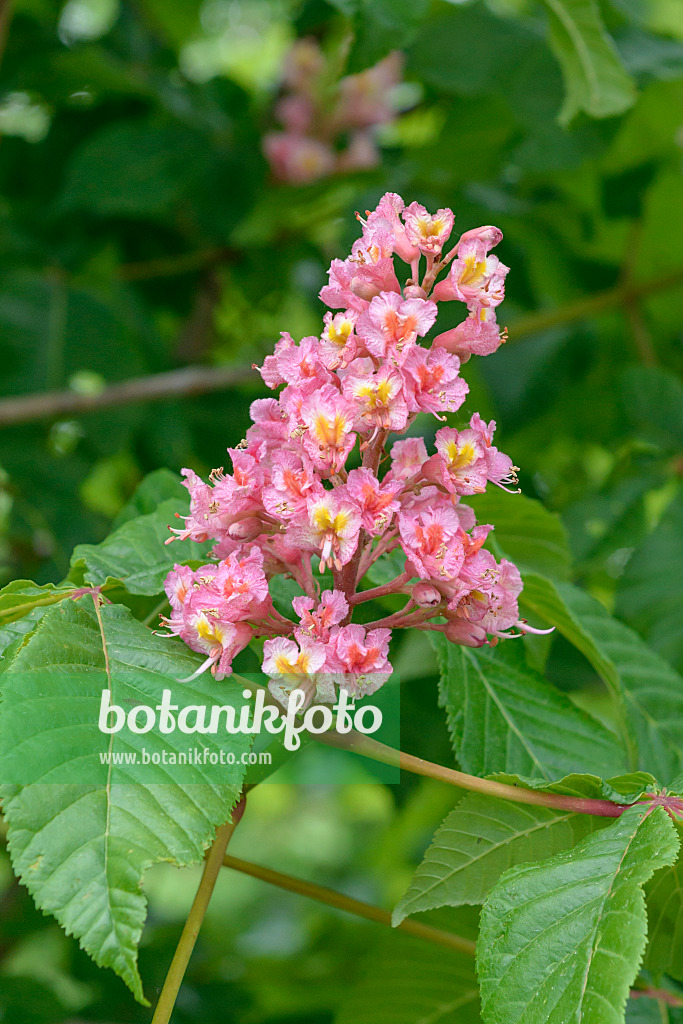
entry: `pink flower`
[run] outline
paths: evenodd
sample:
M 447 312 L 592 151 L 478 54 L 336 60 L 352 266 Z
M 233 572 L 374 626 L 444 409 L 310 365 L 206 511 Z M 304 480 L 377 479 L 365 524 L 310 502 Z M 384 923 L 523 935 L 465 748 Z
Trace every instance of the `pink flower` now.
M 429 480 L 444 487 L 451 494 L 468 494 L 483 493 L 486 487 L 487 475 L 486 448 L 480 433 L 475 430 L 458 430 L 446 427 L 439 430 L 436 435 L 436 445 L 438 454 L 430 458 L 423 468 L 424 476 Z
M 450 507 L 440 507 L 416 512 L 400 512 L 398 518 L 400 534 L 410 567 L 415 570 L 414 574 L 423 579 L 453 578 L 457 575 L 464 561 L 464 549 L 459 535 L 460 525 L 457 513 Z
M 267 512 L 276 517 L 286 520 L 305 511 L 308 498 L 322 493 L 323 489 L 319 478 L 316 474 L 312 463 L 305 454 L 286 450 L 281 450 L 273 454 L 273 461 L 271 473 L 272 483 L 263 490 L 263 503 Z
M 406 227 L 406 234 L 410 242 L 419 248 L 420 252 L 433 255 L 440 254 L 444 245 L 451 233 L 454 221 L 454 216 L 451 209 L 439 209 L 435 215 L 430 215 L 423 205 L 414 202 L 403 211 L 403 217 Z
M 420 436 L 397 441 L 393 444 L 390 455 L 391 459 L 391 467 L 386 478 L 405 480 L 414 475 L 428 459 L 428 455 L 424 440 Z
M 391 675 L 392 669 L 388 661 L 388 651 L 391 634 L 390 629 L 377 629 L 366 631 L 364 627 L 359 625 L 349 625 L 337 629 L 333 634 L 334 654 L 328 658 L 327 667 L 333 669 L 336 685 L 355 696 L 363 696 L 375 692 Z
M 397 481 L 380 483 L 376 476 L 367 469 L 360 468 L 349 472 L 346 487 L 348 493 L 361 512 L 362 526 L 373 536 L 383 533 L 400 507 L 397 495 L 402 488 L 402 481 Z
M 327 312 L 324 317 L 325 328 L 322 335 L 319 348 L 321 360 L 328 369 L 335 370 L 340 367 L 344 367 L 355 358 L 358 348 L 358 341 L 355 331 L 355 324 L 358 314 L 351 309 L 344 312 L 335 314 Z
M 392 120 L 396 112 L 395 107 L 391 100 L 391 89 L 401 81 L 403 55 L 395 50 L 377 64 L 357 74 L 344 77 L 340 83 L 340 99 L 337 115 L 338 121 L 345 126 L 356 126 L 363 127 L 382 124 Z
M 437 301 L 457 299 L 466 303 L 470 312 L 478 313 L 481 308 L 495 307 L 503 301 L 505 278 L 509 270 L 497 257 L 488 255 L 489 249 L 499 241 L 502 235 L 497 229 L 484 228 L 469 232 L 459 240 L 457 247 L 457 257 L 451 265 L 448 278 L 436 285 L 433 295 Z
M 464 401 L 469 389 L 465 381 L 459 377 L 459 359 L 439 347 L 428 350 L 416 345 L 409 353 L 402 367 L 409 412 L 421 411 L 436 414 L 457 411 Z
M 324 665 L 326 656 L 325 649 L 322 644 L 303 639 L 298 643 L 293 640 L 282 637 L 276 637 L 264 642 L 264 657 L 262 665 L 263 672 L 271 678 L 279 678 L 295 683 L 303 677 L 309 676 L 320 670 Z
M 460 324 L 454 328 L 437 336 L 434 340 L 434 348 L 441 347 L 456 355 L 464 362 L 473 354 L 483 356 L 491 354 L 506 340 L 506 332 L 501 333 L 496 320 L 495 309 L 490 307 L 482 307 L 479 311 L 471 314 Z
M 192 585 L 194 581 L 194 572 L 190 567 L 178 564 L 176 564 L 168 575 L 165 582 L 165 590 L 170 604 L 173 611 L 178 611 L 182 609 L 192 589 Z
M 419 256 L 419 250 L 417 246 L 409 241 L 404 224 L 401 222 L 400 215 L 404 208 L 404 202 L 401 197 L 394 193 L 387 193 L 382 197 L 375 211 L 366 211 L 366 220 L 357 215 L 363 229 L 363 238 L 370 247 L 378 245 L 390 252 L 395 252 L 405 263 L 410 263 Z
M 436 320 L 437 310 L 435 303 L 421 299 L 402 300 L 400 295 L 390 292 L 381 294 L 373 298 L 367 311 L 358 318 L 357 333 L 365 340 L 369 353 L 380 359 L 389 359 L 397 365 L 402 366 L 411 348 L 416 342 L 418 336 L 424 336 Z
M 320 572 L 326 567 L 339 569 L 349 561 L 356 550 L 361 523 L 361 516 L 355 505 L 334 491 L 325 491 L 321 496 L 308 500 L 306 516 L 298 517 L 293 520 L 289 532 L 289 536 L 293 542 L 308 550 L 320 552 Z
M 264 657 L 261 670 L 270 677 L 269 690 L 283 706 L 287 707 L 292 690 L 297 689 L 303 690 L 306 695 L 306 707 L 314 699 L 319 688 L 318 674 L 324 665 L 326 658 L 326 647 L 303 636 L 297 641 L 281 637 L 276 637 L 264 643 Z M 332 697 L 334 693 L 330 693 L 323 696 Z
M 355 360 L 343 382 L 343 393 L 355 406 L 357 410 L 355 425 L 359 431 L 376 430 L 402 431 L 407 423 L 408 411 L 403 392 L 403 379 L 397 371 L 385 364 L 373 373 L 371 360 Z M 359 371 L 363 363 L 369 364 L 364 373 Z
M 263 137 L 263 149 L 276 177 L 283 181 L 299 185 L 313 182 L 329 175 L 335 168 L 335 154 L 329 144 L 302 134 L 291 132 L 270 132 Z
M 332 474 L 339 472 L 354 445 L 356 436 L 353 430 L 356 411 L 354 407 L 331 383 L 306 398 L 301 407 L 301 418 L 307 429 L 303 434 L 302 441 L 308 455 L 317 469 Z
M 305 636 L 327 642 L 329 638 L 331 628 L 341 623 L 348 613 L 349 605 L 343 593 L 336 590 L 326 590 L 321 595 L 318 604 L 313 598 L 305 596 L 295 597 L 292 603 L 295 613 L 299 616 L 301 624 L 295 631 L 295 637 Z

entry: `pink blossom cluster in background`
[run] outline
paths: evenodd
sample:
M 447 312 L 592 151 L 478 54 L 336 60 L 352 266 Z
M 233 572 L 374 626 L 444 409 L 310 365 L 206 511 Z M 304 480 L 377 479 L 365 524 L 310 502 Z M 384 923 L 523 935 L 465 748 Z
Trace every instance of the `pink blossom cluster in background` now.
M 483 492 L 489 483 L 506 489 L 516 485 L 515 466 L 493 443 L 495 425 L 474 414 L 462 428 L 441 426 L 431 454 L 421 436 L 388 439 L 407 432 L 420 412 L 443 418 L 461 407 L 469 388 L 458 371 L 471 354 L 491 354 L 504 339 L 495 320 L 508 270 L 490 251 L 502 238 L 499 229 L 488 226 L 465 232 L 445 256 L 442 251 L 453 228 L 453 212 L 447 209 L 431 214 L 417 202 L 407 207 L 398 195 L 388 194 L 361 221 L 363 231 L 346 260 L 334 260 L 320 297 L 327 306 L 320 335 L 296 341 L 285 332 L 259 370 L 266 384 L 280 395 L 254 401 L 247 436 L 230 454 L 233 473 L 215 470 L 207 484 L 189 469 L 183 471 L 191 499 L 190 514 L 174 534 L 202 542 L 212 538 L 214 561 L 196 570 L 177 564 L 165 583 L 172 611 L 165 624 L 194 650 L 207 655 L 201 671 L 210 668 L 218 679 L 230 673 L 232 658 L 255 637 L 263 637 L 263 669 L 277 695 L 299 685 L 314 699 L 328 701 L 340 687 L 358 696 L 373 692 L 392 673 L 388 658 L 392 629 L 438 629 L 453 643 L 478 647 L 529 629 L 519 618 L 517 599 L 523 585 L 517 568 L 504 558 L 500 563 L 483 546 L 492 527 L 477 524 L 466 497 Z M 367 624 L 352 622 L 357 606 L 388 595 L 403 597 L 402 608 Z M 286 575 L 295 581 L 300 593 L 291 603 L 296 622 L 275 609 L 268 583 Z M 467 306 L 461 325 L 422 342 L 436 322 L 439 303 L 455 300 Z
M 402 57 L 398 52 L 393 52 L 376 65 L 360 73 L 337 80 L 318 43 L 312 39 L 302 39 L 295 43 L 288 55 L 284 71 L 283 94 L 276 107 L 275 115 L 284 128 L 265 134 L 263 141 L 264 152 L 274 174 L 280 181 L 302 185 L 339 173 L 373 167 L 380 161 L 375 137 L 375 128 L 393 121 L 397 112 L 391 94 L 401 80 Z

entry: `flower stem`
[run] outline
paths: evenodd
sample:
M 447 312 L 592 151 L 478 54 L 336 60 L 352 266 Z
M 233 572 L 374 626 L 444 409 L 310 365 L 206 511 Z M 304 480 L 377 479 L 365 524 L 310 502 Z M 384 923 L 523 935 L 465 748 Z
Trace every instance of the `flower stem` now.
M 607 800 L 577 797 L 528 789 L 471 775 L 430 762 L 390 747 L 371 738 L 352 731 L 347 734 L 332 731 L 314 737 L 321 742 L 346 749 L 382 763 L 397 766 L 418 775 L 432 778 L 463 789 L 511 801 L 603 817 L 618 817 L 631 805 L 613 803 Z
M 178 993 L 181 985 L 212 895 L 223 860 L 227 846 L 244 810 L 244 799 L 233 810 L 231 820 L 217 829 L 216 837 L 207 855 L 201 880 L 165 980 L 152 1020 L 152 1024 L 169 1024 Z
M 398 593 L 401 589 L 411 578 L 409 574 L 404 572 L 386 584 L 353 594 L 349 601 L 350 604 L 354 606 L 358 604 L 388 595 Z
M 366 919 L 391 927 L 391 913 L 333 890 L 227 854 L 223 859 L 223 865 L 279 887 Z M 472 941 L 457 935 L 406 918 L 396 929 L 441 945 L 474 956 L 475 952 L 475 945 Z

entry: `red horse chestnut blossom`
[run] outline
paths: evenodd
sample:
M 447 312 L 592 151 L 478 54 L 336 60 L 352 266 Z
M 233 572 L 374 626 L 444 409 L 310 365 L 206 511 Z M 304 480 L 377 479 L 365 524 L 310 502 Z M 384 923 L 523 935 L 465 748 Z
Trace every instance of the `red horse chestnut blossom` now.
M 519 618 L 517 599 L 523 585 L 517 568 L 504 558 L 500 563 L 483 546 L 492 526 L 476 524 L 474 511 L 462 500 L 491 486 L 515 488 L 517 467 L 493 445 L 495 425 L 474 414 L 467 425 L 440 427 L 432 454 L 421 437 L 391 438 L 410 430 L 420 412 L 442 419 L 460 409 L 469 390 L 459 368 L 470 355 L 492 353 L 504 339 L 495 321 L 508 270 L 490 251 L 502 238 L 500 230 L 489 226 L 467 231 L 445 256 L 443 252 L 455 218 L 446 208 L 433 215 L 416 202 L 405 208 L 400 196 L 388 193 L 361 221 L 362 235 L 345 261 L 334 260 L 320 298 L 332 309 L 325 314 L 320 337 L 306 337 L 298 344 L 285 332 L 259 371 L 268 387 L 281 390 L 278 398 L 254 401 L 246 438 L 231 454 L 233 473 L 214 470 L 207 485 L 190 470 L 183 471 L 191 499 L 190 513 L 175 534 L 198 541 L 214 539 L 213 561 L 196 570 L 177 564 L 165 582 L 172 613 L 164 620 L 169 630 L 206 657 L 198 672 L 210 669 L 218 679 L 230 674 L 233 657 L 255 638 L 263 639 L 263 667 L 275 695 L 284 702 L 293 687 L 303 688 L 309 701 L 332 701 L 340 688 L 357 697 L 373 692 L 392 674 L 388 650 L 393 629 L 438 629 L 453 643 L 477 647 L 530 630 Z M 353 613 L 360 604 L 390 595 L 404 596 L 403 608 L 367 624 L 353 623 Z M 468 313 L 459 326 L 425 343 L 443 301 L 462 301 Z M 289 618 L 275 608 L 268 583 L 279 575 L 290 577 L 300 587 Z M 386 583 L 369 585 L 384 560 L 396 566 L 396 554 L 404 556 L 401 571 Z

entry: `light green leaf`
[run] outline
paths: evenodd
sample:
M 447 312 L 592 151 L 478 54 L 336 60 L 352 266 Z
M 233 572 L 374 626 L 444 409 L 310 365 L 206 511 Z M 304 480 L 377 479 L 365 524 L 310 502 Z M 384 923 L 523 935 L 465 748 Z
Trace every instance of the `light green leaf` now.
M 68 600 L 46 612 L 36 631 L 3 676 L 3 702 L 0 706 L 0 776 L 6 784 L 17 781 L 17 773 L 29 773 L 35 784 L 2 786 L 3 809 L 9 828 L 8 843 L 14 869 L 41 909 L 55 916 L 99 965 L 110 967 L 120 975 L 139 1000 L 144 998 L 135 960 L 145 917 L 145 899 L 139 884 L 146 867 L 163 859 L 181 865 L 199 861 L 217 825 L 226 820 L 239 792 L 244 769 L 238 757 L 249 748 L 250 737 L 243 734 L 229 738 L 238 763 L 225 768 L 219 783 L 204 765 L 184 766 L 182 784 L 163 765 L 151 771 L 138 765 L 101 765 L 100 751 L 154 750 L 187 751 L 189 737 L 182 732 L 160 733 L 102 735 L 97 724 L 102 689 L 109 686 L 114 704 L 157 704 L 163 687 L 177 688 L 177 678 L 193 671 L 199 659 L 182 645 L 154 635 L 119 605 L 101 607 L 102 629 L 87 597 L 79 604 Z M 217 682 L 203 675 L 183 688 L 184 697 L 206 705 L 216 700 Z M 240 703 L 241 691 L 228 682 L 220 703 Z M 202 744 L 218 751 L 214 736 L 202 736 Z M 46 784 L 67 779 L 71 784 Z
M 640 765 L 666 783 L 683 769 L 683 679 L 633 631 L 613 618 L 596 599 L 568 583 L 554 583 L 540 576 L 530 574 L 525 577 L 525 586 L 521 598 L 522 605 L 555 627 L 583 653 L 606 683 L 636 737 Z
M 647 918 L 642 887 L 657 869 L 673 862 L 679 850 L 678 838 L 671 821 L 661 808 L 649 814 L 647 806 L 634 806 L 623 813 L 613 824 L 585 838 L 577 847 L 541 863 L 516 866 L 505 873 L 489 894 L 482 911 L 477 960 L 482 999 L 482 1015 L 486 1024 L 564 1024 L 568 1021 L 580 1021 L 584 1024 L 622 1024 L 628 995 L 638 970 L 646 940 Z
M 559 516 L 545 508 L 540 502 L 522 495 L 513 495 L 492 486 L 484 494 L 469 497 L 465 500 L 476 512 L 478 523 L 492 523 L 495 528 L 490 537 L 492 550 L 498 557 L 505 556 L 514 562 L 521 570 L 541 573 L 552 578 L 567 579 L 570 573 L 571 557 L 566 530 Z
M 502 873 L 515 864 L 531 860 L 542 860 L 574 845 L 587 834 L 604 824 L 605 819 L 548 808 L 520 804 L 479 794 L 468 794 L 446 818 L 438 830 L 407 891 L 394 909 L 393 922 L 396 926 L 409 915 L 447 905 L 480 904 Z
M 560 122 L 567 125 L 578 112 L 584 111 L 592 117 L 601 118 L 617 115 L 629 108 L 635 102 L 636 92 L 632 79 L 625 70 L 612 41 L 603 24 L 596 0 L 543 0 L 549 12 L 551 25 L 550 42 L 563 71 L 566 95 L 560 115 Z
M 616 737 L 600 723 L 573 704 L 571 700 L 525 664 L 522 652 L 507 644 L 496 649 L 473 650 L 451 644 L 440 634 L 434 634 L 441 672 L 440 699 L 447 712 L 449 729 L 456 756 L 464 771 L 479 775 L 505 771 L 549 781 L 573 771 L 585 771 L 604 777 L 624 769 L 624 755 Z
M 154 512 L 160 504 L 171 499 L 176 501 L 176 511 L 182 514 L 189 510 L 189 494 L 178 475 L 165 468 L 161 468 L 150 473 L 142 480 L 127 503 L 119 512 L 112 524 L 112 530 L 116 529 L 124 523 L 139 516 Z
M 334 1024 L 462 1024 L 476 1024 L 480 1021 L 478 989 L 473 958 L 464 953 L 436 946 L 423 940 L 397 932 L 386 936 L 369 958 L 366 973 L 343 1000 Z
M 174 564 L 205 557 L 211 545 L 176 540 L 171 544 L 164 543 L 170 538 L 169 525 L 176 522 L 175 516 L 179 504 L 174 498 L 161 503 L 154 512 L 127 521 L 98 545 L 81 544 L 75 548 L 71 560 L 72 571 L 85 567 L 85 579 L 91 584 L 102 584 L 109 578 L 120 579 L 130 593 L 148 595 L 162 593 L 165 577 Z
M 62 600 L 75 589 L 72 583 L 37 585 L 31 581 L 23 580 L 15 580 L 0 590 L 0 621 L 3 625 L 22 618 L 35 607 L 47 607 Z

